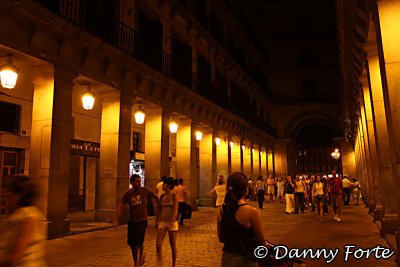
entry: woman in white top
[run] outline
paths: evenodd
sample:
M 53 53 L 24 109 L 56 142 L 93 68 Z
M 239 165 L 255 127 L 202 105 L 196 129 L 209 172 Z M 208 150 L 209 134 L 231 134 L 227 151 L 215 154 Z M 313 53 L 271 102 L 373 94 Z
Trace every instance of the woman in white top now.
M 162 261 L 162 248 L 164 237 L 168 231 L 170 244 L 172 255 L 172 267 L 176 266 L 177 248 L 176 246 L 177 232 L 179 228 L 177 220 L 178 208 L 178 203 L 176 195 L 173 191 L 174 187 L 174 182 L 172 177 L 164 179 L 162 188 L 164 192 L 160 198 L 160 208 L 159 213 L 156 220 L 157 236 L 156 247 L 158 266 L 162 266 L 161 259 Z
M 211 193 L 216 192 L 217 196 L 216 205 L 216 207 L 221 207 L 224 202 L 224 200 L 226 192 L 226 188 L 224 180 L 221 180 L 221 178 L 218 182 L 217 186 L 216 186 L 212 189 Z
M 321 221 L 322 221 L 323 215 L 323 206 L 324 204 L 326 191 L 324 183 L 321 182 L 321 178 L 319 174 L 318 176 L 317 174 L 316 181 L 313 185 L 312 192 L 312 196 L 314 200 L 315 198 L 315 202 L 318 208 L 318 212 L 320 220 Z
M 6 206 L 10 213 L 8 218 L 4 225 L 5 227 L 0 230 L 0 266 L 10 266 L 27 267 L 36 266 L 45 267 L 45 242 L 47 239 L 47 226 L 45 222 L 45 218 L 41 212 L 33 205 L 38 193 L 36 185 L 28 176 L 14 176 L 9 178 L 8 186 L 5 191 Z

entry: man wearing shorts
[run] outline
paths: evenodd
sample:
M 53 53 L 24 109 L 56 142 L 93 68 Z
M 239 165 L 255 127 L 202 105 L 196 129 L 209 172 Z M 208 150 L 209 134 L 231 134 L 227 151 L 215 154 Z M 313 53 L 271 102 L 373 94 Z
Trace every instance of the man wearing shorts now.
M 133 186 L 123 196 L 120 202 L 113 222 L 114 226 L 118 226 L 120 217 L 123 209 L 128 204 L 129 208 L 127 242 L 131 249 L 135 267 L 142 266 L 144 262 L 143 251 L 143 245 L 147 223 L 147 214 L 148 202 L 151 196 L 158 201 L 158 198 L 152 190 L 146 187 L 141 187 L 141 177 L 137 174 L 133 174 L 130 178 L 130 184 Z

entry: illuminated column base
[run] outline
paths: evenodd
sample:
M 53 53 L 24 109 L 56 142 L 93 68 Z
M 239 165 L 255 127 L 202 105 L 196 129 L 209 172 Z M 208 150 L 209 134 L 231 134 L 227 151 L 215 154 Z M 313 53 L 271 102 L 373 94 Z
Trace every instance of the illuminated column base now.
M 161 176 L 170 176 L 169 167 L 169 114 L 166 110 L 159 110 L 146 113 L 145 128 L 145 186 L 154 190 L 157 184 L 161 181 Z
M 232 173 L 235 172 L 241 172 L 241 157 L 240 150 L 241 152 L 240 144 L 236 143 L 235 142 L 233 149 L 231 147 L 231 159 Z
M 176 144 L 177 170 L 177 178 L 184 178 L 184 183 L 188 191 L 188 197 L 193 206 L 195 210 L 197 209 L 198 189 L 198 180 L 196 166 L 196 143 L 194 127 L 192 125 L 191 120 L 187 119 L 188 120 L 181 120 L 179 124 L 179 128 L 177 133 Z
M 217 176 L 223 175 L 225 178 L 225 182 L 228 176 L 228 144 L 227 139 L 221 138 L 221 141 L 219 145 L 218 144 L 216 148 L 217 150 Z
M 48 222 L 48 230 L 49 236 L 55 236 L 69 233 L 69 220 L 66 216 L 68 205 L 68 182 L 69 176 L 71 127 L 72 117 L 72 91 L 73 85 L 72 81 L 76 74 L 56 66 L 55 68 L 45 75 L 39 74 L 34 81 L 34 87 L 31 142 L 30 153 L 30 166 L 29 173 L 32 178 L 37 180 L 40 188 L 39 202 L 39 207 L 45 212 Z
M 252 156 L 253 164 L 253 173 L 254 177 L 258 177 L 262 174 L 260 172 L 259 157 L 259 150 L 258 148 L 254 148 L 253 157 Z
M 213 135 L 210 131 L 210 133 L 203 133 L 203 137 L 201 141 L 199 141 L 199 200 L 198 202 L 199 206 L 205 206 L 210 207 L 214 206 L 215 202 L 211 195 L 211 191 L 215 185 L 213 182 L 213 148 L 215 151 L 215 142 L 213 142 Z M 215 171 L 215 165 L 214 168 Z
M 96 220 L 101 221 L 110 221 L 114 215 L 117 205 L 123 194 L 129 187 L 129 173 L 130 151 L 131 109 L 132 105 L 130 96 L 119 91 L 114 90 L 102 93 L 102 110 L 101 133 L 100 145 L 101 149 L 100 158 L 100 173 L 97 185 L 96 200 Z

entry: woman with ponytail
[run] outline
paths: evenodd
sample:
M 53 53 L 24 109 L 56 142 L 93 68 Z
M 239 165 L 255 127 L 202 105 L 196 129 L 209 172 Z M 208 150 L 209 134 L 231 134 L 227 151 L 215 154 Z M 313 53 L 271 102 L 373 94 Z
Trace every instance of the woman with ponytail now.
M 256 244 L 265 245 L 264 233 L 259 211 L 245 203 L 245 198 L 248 193 L 248 180 L 245 174 L 239 172 L 235 172 L 229 176 L 226 184 L 227 190 L 224 203 L 220 208 L 217 220 L 217 229 L 219 241 L 224 243 L 223 253 L 221 267 L 233 267 L 238 266 L 254 267 L 258 266 L 252 250 Z

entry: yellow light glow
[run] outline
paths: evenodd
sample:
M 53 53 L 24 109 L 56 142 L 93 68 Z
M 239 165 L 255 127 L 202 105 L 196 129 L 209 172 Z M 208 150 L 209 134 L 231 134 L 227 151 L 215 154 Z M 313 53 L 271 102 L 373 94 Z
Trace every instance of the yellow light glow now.
M 252 152 L 254 155 L 254 148 L 252 148 Z
M 234 147 L 234 144 L 236 144 L 232 141 L 229 142 L 231 149 L 235 148 Z
M 339 149 L 335 149 L 334 152 L 331 153 L 331 155 L 334 159 L 338 160 L 336 159 L 339 159 L 340 156 Z
M 246 146 L 244 145 L 240 146 L 242 147 L 242 151 L 245 151 Z
M 134 115 L 135 117 L 135 122 L 138 124 L 143 124 L 145 119 L 145 114 L 142 109 L 138 108 L 140 109 L 136 111 Z
M 199 141 L 203 140 L 202 139 L 202 135 L 203 135 L 201 131 L 196 131 L 195 136 L 196 136 L 196 140 Z
M 85 110 L 89 110 L 93 109 L 94 104 L 95 100 L 94 95 L 91 91 L 87 90 L 82 96 L 82 103 L 83 107 Z
M 260 155 L 261 157 L 262 155 L 262 150 L 259 151 Z
M 215 142 L 217 146 L 220 145 L 221 141 L 222 140 L 218 137 L 216 137 L 215 140 Z
M 172 120 L 169 125 L 170 132 L 173 133 L 177 133 L 178 128 L 178 124 L 174 121 Z
M 12 89 L 15 87 L 18 77 L 18 69 L 15 67 L 10 63 L 7 64 L 2 66 L 0 72 L 0 74 L 1 84 L 3 88 Z

